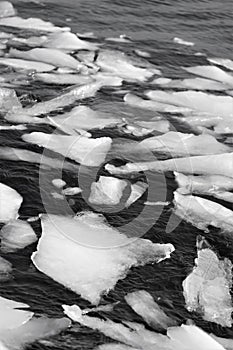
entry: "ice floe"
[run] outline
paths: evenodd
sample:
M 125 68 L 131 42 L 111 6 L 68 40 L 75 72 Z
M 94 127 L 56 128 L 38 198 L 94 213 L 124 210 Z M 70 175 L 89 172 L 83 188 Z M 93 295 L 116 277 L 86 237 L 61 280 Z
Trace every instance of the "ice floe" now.
M 22 106 L 14 90 L 6 88 L 0 88 L 0 110 L 3 114 L 4 113 L 16 110 L 22 108 Z
M 174 193 L 174 198 L 175 214 L 186 221 L 191 223 L 194 226 L 198 228 L 207 232 L 210 225 L 214 227 L 220 228 L 223 232 L 232 232 L 233 222 L 233 212 L 220 204 L 211 201 L 197 196 L 187 195 L 183 195 L 176 190 Z
M 209 135 L 198 135 L 188 134 L 177 132 L 171 131 L 163 135 L 151 137 L 144 140 L 140 142 L 140 145 L 150 150 L 176 156 L 204 155 L 209 154 L 215 154 L 231 152 L 232 150 L 231 148 L 217 141 L 213 136 Z
M 218 81 L 224 83 L 228 84 L 231 86 L 233 86 L 233 76 L 221 69 L 215 66 L 196 66 L 194 67 L 184 67 L 183 69 L 190 73 L 210 79 Z
M 144 319 L 147 324 L 153 328 L 158 331 L 165 330 L 171 326 L 175 326 L 176 322 L 172 318 L 168 317 L 165 313 L 160 307 L 154 300 L 152 296 L 147 292 L 143 290 L 139 290 L 128 294 L 124 297 L 126 301 L 132 309 Z
M 0 240 L 1 238 L 0 250 L 5 253 L 13 252 L 19 250 L 17 249 L 22 249 L 31 244 L 37 241 L 37 237 L 34 231 L 30 225 L 26 221 L 18 220 L 12 220 L 6 224 L 2 229 L 0 232 Z
M 19 215 L 18 212 L 23 200 L 22 196 L 15 190 L 12 188 L 2 183 L 0 183 L 0 222 L 6 223 L 11 220 L 13 219 L 17 219 Z
M 107 336 L 132 348 L 138 350 L 155 350 L 153 349 L 163 350 L 224 350 L 224 347 L 201 329 L 192 325 L 182 325 L 179 327 L 169 327 L 167 330 L 167 335 L 149 331 L 141 324 L 133 322 L 124 322 L 124 324 L 111 321 L 110 319 L 103 320 L 96 317 L 90 317 L 82 314 L 81 309 L 76 305 L 69 306 L 67 305 L 63 305 L 64 313 L 74 321 L 92 329 L 100 331 Z M 117 344 L 115 349 L 128 349 Z
M 91 185 L 91 192 L 88 200 L 91 204 L 104 205 L 115 205 L 119 204 L 120 201 L 124 191 L 128 183 L 124 180 L 118 179 L 113 177 L 101 176 L 100 176 L 97 182 L 93 182 Z
M 8 17 L 13 16 L 15 16 L 16 15 L 16 11 L 11 3 L 7 1 L 1 1 L 0 4 L 0 18 Z
M 92 213 L 86 213 L 75 218 L 52 215 L 42 215 L 42 235 L 37 246 L 37 250 L 32 256 L 32 260 L 35 266 L 41 271 L 94 304 L 98 304 L 102 295 L 113 289 L 118 280 L 125 278 L 129 270 L 133 266 L 138 266 L 161 261 L 169 257 L 174 248 L 171 244 L 155 244 L 148 240 L 129 238 L 119 232 L 115 229 L 111 227 L 104 221 L 102 216 Z
M 151 83 L 156 84 L 161 86 L 164 88 L 169 88 L 167 89 L 176 88 L 186 89 L 197 90 L 204 90 L 223 91 L 228 90 L 232 88 L 232 86 L 228 85 L 228 84 L 215 81 L 209 79 L 199 78 L 188 78 L 181 80 L 183 79 L 171 79 L 157 78 Z
M 38 81 L 42 81 L 44 83 L 49 84 L 68 85 L 80 85 L 92 83 L 94 79 L 91 76 L 78 74 L 67 74 L 43 73 L 37 73 L 33 75 L 33 78 Z
M 55 26 L 50 22 L 45 21 L 38 18 L 31 18 L 25 19 L 18 16 L 14 16 L 14 17 L 1 18 L 0 21 L 0 26 L 6 26 L 19 28 L 36 30 L 48 32 L 67 31 L 71 30 L 69 29 L 71 28 L 65 27 L 57 27 Z
M 61 193 L 64 195 L 69 196 L 77 195 L 78 194 L 82 192 L 82 189 L 78 187 L 68 187 L 64 189 L 63 189 Z
M 217 58 L 207 58 L 208 61 L 215 64 L 222 66 L 230 70 L 233 70 L 233 61 L 229 59 Z
M 182 45 L 190 46 L 194 46 L 195 44 L 192 42 L 183 40 L 183 39 L 176 37 L 173 39 L 174 42 Z
M 53 178 L 52 183 L 56 188 L 62 189 L 66 184 L 66 182 L 64 180 L 60 179 L 54 179 Z
M 0 256 L 0 281 L 4 281 L 9 279 L 11 276 L 12 268 L 12 264 L 8 261 Z M 1 310 L 1 306 L 0 308 Z
M 104 161 L 107 154 L 111 147 L 112 140 L 108 137 L 103 137 L 94 139 L 81 136 L 68 136 L 64 135 L 48 134 L 40 132 L 34 132 L 30 134 L 26 134 L 22 136 L 23 140 L 30 143 L 36 144 L 41 147 L 44 147 L 48 149 L 58 153 L 65 157 L 69 158 L 81 164 L 88 166 L 98 166 Z
M 16 69 L 22 69 L 31 71 L 42 72 L 46 72 L 51 71 L 55 69 L 55 67 L 54 65 L 41 62 L 34 61 L 21 59 L 5 57 L 1 57 L 0 60 L 0 64 L 12 67 Z
M 204 320 L 219 324 L 224 327 L 231 327 L 232 323 L 231 314 L 233 310 L 230 291 L 232 284 L 232 262 L 227 258 L 220 260 L 217 255 L 208 244 L 205 239 L 201 239 L 199 238 L 197 242 L 198 254 L 193 270 L 183 282 L 184 297 L 185 299 L 186 307 L 190 312 L 193 311 L 200 313 Z
M 142 197 L 142 196 L 146 191 L 148 187 L 148 185 L 147 183 L 140 181 L 134 182 L 136 183 L 131 184 L 131 191 L 130 195 L 127 200 L 125 204 L 126 207 L 128 207 L 134 203 L 140 198 Z

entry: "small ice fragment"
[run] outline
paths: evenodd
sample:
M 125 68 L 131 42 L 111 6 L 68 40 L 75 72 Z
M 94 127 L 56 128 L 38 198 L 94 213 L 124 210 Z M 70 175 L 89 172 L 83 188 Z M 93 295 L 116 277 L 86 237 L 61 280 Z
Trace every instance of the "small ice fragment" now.
M 60 189 L 64 187 L 66 184 L 66 182 L 64 180 L 60 179 L 54 179 L 53 178 L 52 183 L 55 187 Z

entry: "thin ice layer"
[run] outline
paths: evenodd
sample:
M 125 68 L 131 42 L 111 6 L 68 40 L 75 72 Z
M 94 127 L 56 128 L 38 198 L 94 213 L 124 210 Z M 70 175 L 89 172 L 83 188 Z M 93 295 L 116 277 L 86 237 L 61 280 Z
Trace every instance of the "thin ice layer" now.
M 23 200 L 22 196 L 15 190 L 12 188 L 2 183 L 0 183 L 0 222 L 5 223 L 13 219 L 17 219 L 19 215 L 18 212 Z
M 65 157 L 69 158 L 81 164 L 88 166 L 98 166 L 104 161 L 107 154 L 111 147 L 112 140 L 108 137 L 104 137 L 93 139 L 82 136 L 68 136 L 64 135 L 48 134 L 40 132 L 32 132 L 34 133 L 22 135 L 23 141 L 29 142 L 48 149 L 58 153 Z
M 69 31 L 70 29 L 66 27 L 59 27 L 55 26 L 50 22 L 48 22 L 38 18 L 29 18 L 25 19 L 18 16 L 13 16 L 15 17 L 9 17 L 0 19 L 0 25 L 5 26 L 20 28 L 37 30 L 49 32 L 65 31 Z
M 230 292 L 232 284 L 232 264 L 230 260 L 226 258 L 222 260 L 219 259 L 217 255 L 210 247 L 206 248 L 209 244 L 204 240 L 198 242 L 198 255 L 193 270 L 183 282 L 183 292 L 187 309 L 191 312 L 194 311 L 201 314 L 204 320 L 217 323 L 224 327 L 231 327 L 232 323 L 231 313 L 233 311 Z
M 133 266 L 145 265 L 146 263 L 158 262 L 169 257 L 174 248 L 171 244 L 154 244 L 149 240 L 128 238 L 109 226 L 103 221 L 103 217 L 89 213 L 75 218 L 52 215 L 42 215 L 42 235 L 37 246 L 37 250 L 32 256 L 32 260 L 34 264 L 39 270 L 78 294 L 92 303 L 97 304 L 100 300 L 102 294 L 107 292 L 114 287 L 118 280 L 125 278 L 129 270 Z

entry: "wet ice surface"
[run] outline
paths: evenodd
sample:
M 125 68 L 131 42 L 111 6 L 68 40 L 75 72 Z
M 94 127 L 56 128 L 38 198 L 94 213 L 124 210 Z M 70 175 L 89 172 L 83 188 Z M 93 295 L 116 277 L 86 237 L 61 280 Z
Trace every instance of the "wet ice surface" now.
M 170 6 L 145 2 L 144 7 L 118 2 L 111 5 L 102 0 L 98 7 L 89 0 L 78 4 L 71 1 L 65 4 L 40 1 L 15 1 L 18 14 L 12 13 L 16 18 L 1 19 L 5 25 L 2 29 L 8 32 L 0 35 L 2 71 L 0 108 L 3 116 L 0 128 L 1 146 L 1 182 L 16 191 L 12 197 L 1 197 L 6 214 L 12 213 L 11 221 L 2 227 L 1 266 L 1 296 L 28 304 L 40 319 L 26 329 L 23 338 L 21 328 L 8 343 L 12 347 L 35 340 L 40 330 L 44 338 L 26 348 L 31 349 L 49 349 L 53 347 L 60 349 L 138 349 L 144 335 L 146 341 L 161 338 L 160 347 L 169 349 L 167 336 L 150 331 L 156 312 L 160 309 L 164 328 L 168 319 L 179 326 L 190 320 L 207 332 L 224 338 L 216 344 L 203 337 L 203 350 L 232 348 L 227 338 L 232 338 L 230 311 L 220 327 L 212 321 L 212 308 L 206 320 L 200 312 L 189 313 L 186 308 L 181 284 L 191 274 L 197 254 L 195 243 L 198 233 L 205 234 L 219 262 L 232 260 L 232 186 L 232 121 L 232 62 L 227 1 L 223 7 L 211 1 L 210 8 L 195 8 L 195 4 Z M 41 237 L 40 213 L 53 213 L 59 222 L 66 214 L 70 215 L 86 210 L 103 212 L 110 224 L 121 232 L 131 219 L 134 223 L 127 233 L 139 232 L 154 243 L 172 243 L 176 249 L 170 258 L 158 263 L 130 268 L 125 278 L 114 282 L 114 288 L 101 298 L 99 308 L 94 308 L 78 295 L 65 288 L 76 279 L 73 275 L 77 268 L 70 254 L 65 254 L 61 236 L 54 250 L 54 240 L 45 260 L 41 259 L 46 271 L 53 271 L 52 279 L 41 273 L 31 264 L 30 256 L 36 249 L 36 239 Z M 73 162 L 58 153 L 66 148 L 62 140 L 79 135 L 88 154 L 88 142 L 105 137 L 112 138 L 110 154 L 120 150 L 122 161 L 113 165 L 124 165 L 124 161 L 142 162 L 153 160 L 152 169 L 161 172 L 148 172 L 147 181 L 140 172 L 143 166 L 135 164 L 134 174 L 119 174 L 115 180 L 128 182 L 123 194 L 119 188 L 103 188 L 113 198 L 110 189 L 120 198 L 120 203 L 113 205 L 119 209 L 95 207 L 89 202 L 90 186 L 102 177 L 114 177 L 102 169 L 81 167 L 81 179 L 79 165 L 81 149 L 73 147 Z M 128 345 L 114 343 L 99 332 L 73 323 L 71 328 L 54 337 L 54 328 L 67 327 L 67 321 L 55 322 L 63 317 L 61 304 L 78 304 L 90 317 L 97 316 L 96 324 L 107 319 L 112 321 L 112 336 L 120 323 L 122 333 L 129 330 L 140 335 Z M 190 347 L 192 338 L 195 350 L 200 343 L 201 332 L 195 328 L 184 327 L 166 333 L 174 337 L 172 347 L 182 348 L 177 336 Z M 115 254 L 107 255 L 111 262 L 109 274 L 115 272 L 113 268 L 125 268 L 130 261 L 127 248 L 117 261 Z M 172 203 L 174 190 L 178 187 L 182 205 L 180 219 L 172 213 L 174 202 L 167 207 L 160 203 Z M 137 308 L 138 315 L 126 305 L 125 297 L 131 293 L 141 296 L 142 306 Z M 52 149 L 41 147 L 42 135 L 52 133 L 57 127 Z M 79 285 L 86 282 L 86 264 L 98 269 L 97 259 L 87 260 L 83 267 Z M 133 152 L 136 144 L 153 144 L 147 149 L 147 153 Z M 94 165 L 110 158 L 104 148 L 100 161 L 92 154 L 87 159 L 94 160 Z M 68 273 L 58 274 L 55 261 L 65 267 L 70 259 Z M 169 136 L 169 131 L 182 133 L 182 143 Z M 216 290 L 222 291 L 225 278 L 215 279 Z M 171 171 L 178 171 L 180 176 L 186 176 L 177 184 Z M 36 142 L 25 142 L 24 135 L 37 135 Z M 91 279 L 106 287 L 106 282 L 91 273 Z M 73 33 L 94 31 L 96 39 L 88 33 L 78 37 Z M 154 222 L 149 231 L 145 226 L 149 219 Z M 72 33 L 58 28 L 71 26 Z M 126 147 L 127 138 L 132 142 L 133 148 Z M 16 199 L 16 193 L 24 199 L 21 204 Z M 189 198 L 194 204 L 187 213 Z M 186 152 L 192 153 L 193 157 L 182 158 Z M 49 260 L 50 251 L 55 258 L 53 262 Z M 95 49 L 100 49 L 100 55 L 95 55 Z M 168 222 L 174 231 L 167 230 Z M 4 57 L 9 49 L 11 57 Z M 149 207 L 143 203 L 158 204 Z M 119 334 L 116 342 L 123 341 Z M 232 302 L 228 294 L 229 309 Z M 95 242 L 102 243 L 96 235 Z M 178 158 L 165 160 L 174 155 Z M 33 19 L 39 16 L 43 21 Z M 87 294 L 93 288 L 87 287 Z M 129 37 L 122 35 L 124 30 Z M 192 226 L 183 221 L 192 222 Z M 198 345 L 194 340 L 196 334 Z M 39 179 L 39 163 L 41 175 Z M 31 226 L 27 226 L 26 218 Z

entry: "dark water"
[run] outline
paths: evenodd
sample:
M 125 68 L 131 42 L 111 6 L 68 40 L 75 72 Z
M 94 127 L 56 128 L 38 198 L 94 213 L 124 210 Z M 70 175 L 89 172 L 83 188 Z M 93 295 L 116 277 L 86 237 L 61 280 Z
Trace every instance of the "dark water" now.
M 93 32 L 103 44 L 104 37 L 126 34 L 132 38 L 132 44 L 106 43 L 105 45 L 130 53 L 135 49 L 145 50 L 151 54 L 150 61 L 158 66 L 167 77 L 180 77 L 185 75 L 180 66 L 206 63 L 205 57 L 195 56 L 195 52 L 202 52 L 209 57 L 214 56 L 233 59 L 232 42 L 232 22 L 233 8 L 231 0 L 183 1 L 164 0 L 159 1 L 81 0 L 51 1 L 47 0 L 40 3 L 25 1 L 14 1 L 15 5 L 22 17 L 37 17 L 49 20 L 55 24 L 71 26 L 73 32 Z M 117 283 L 116 288 L 103 298 L 103 303 L 119 301 L 114 313 L 104 314 L 115 321 L 126 320 L 143 322 L 125 303 L 123 299 L 126 293 L 143 288 L 151 293 L 167 313 L 181 322 L 190 319 L 207 331 L 220 336 L 233 337 L 233 331 L 204 321 L 197 315 L 188 313 L 185 309 L 182 291 L 182 281 L 192 269 L 196 252 L 196 236 L 202 232 L 183 222 L 171 233 L 164 232 L 171 213 L 170 207 L 162 212 L 161 216 L 145 236 L 154 242 L 173 243 L 176 249 L 171 258 L 156 265 L 133 268 L 125 279 Z M 87 302 L 39 272 L 32 266 L 30 256 L 37 246 L 33 245 L 18 253 L 4 255 L 14 266 L 13 279 L 0 285 L 0 295 L 27 303 L 36 314 L 62 318 L 61 304 L 77 303 L 82 307 L 89 306 Z M 44 211 L 39 188 L 38 166 L 21 162 L 1 161 L 0 181 L 14 188 L 25 198 L 20 213 L 22 218 L 33 216 Z M 80 326 L 76 324 L 70 329 L 51 339 L 47 343 L 39 342 L 29 346 L 28 349 L 93 349 L 96 345 L 109 341 L 103 335 Z M 85 102 L 94 108 L 122 115 L 126 113 L 134 118 L 147 120 L 153 113 L 125 107 L 120 96 L 113 95 L 110 91 L 103 91 L 94 98 Z M 208 240 L 219 254 L 233 259 L 232 238 L 223 237 L 215 230 L 210 230 Z M 35 84 L 32 88 L 21 88 L 17 91 L 19 95 L 31 93 L 35 97 L 42 100 L 51 98 L 63 89 L 55 87 L 49 88 Z M 26 145 L 20 138 L 21 132 L 2 132 L 0 138 L 2 145 L 27 148 L 41 153 L 39 148 Z M 126 218 L 132 217 L 140 212 L 143 203 L 137 203 L 130 211 L 106 215 L 110 223 L 116 226 Z M 46 204 L 53 213 L 62 213 L 62 206 L 48 194 Z M 172 200 L 172 192 L 175 187 L 172 175 L 167 173 L 167 200 Z M 77 196 L 72 207 L 76 212 L 89 207 L 84 200 Z M 194 48 L 175 44 L 172 40 L 176 36 L 195 43 Z M 64 172 L 63 178 L 71 186 L 77 186 L 77 179 L 75 174 Z M 43 176 L 48 182 L 55 177 L 53 171 L 44 170 Z M 155 179 L 158 199 L 165 194 L 161 192 L 162 184 Z M 130 86 L 131 90 L 140 91 L 145 90 L 145 86 Z M 32 225 L 39 236 L 40 225 L 36 222 Z M 151 216 L 156 216 L 157 207 L 152 207 Z M 49 132 L 49 128 L 40 126 L 38 130 Z

